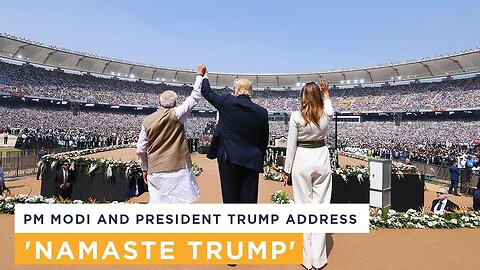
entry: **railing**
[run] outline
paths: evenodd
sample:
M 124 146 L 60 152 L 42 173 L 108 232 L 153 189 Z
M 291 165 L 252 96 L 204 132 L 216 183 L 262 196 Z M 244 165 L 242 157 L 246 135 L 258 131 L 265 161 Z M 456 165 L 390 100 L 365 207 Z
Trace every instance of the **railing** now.
M 10 178 L 11 177 L 17 177 L 35 174 L 37 170 L 37 165 L 38 159 L 37 154 L 40 149 L 26 149 L 26 150 L 3 152 L 0 151 L 0 166 L 2 166 L 4 170 L 4 177 Z M 46 150 L 49 153 L 55 153 L 68 151 L 75 150 L 66 146 L 61 148 L 54 148 Z
M 412 162 L 422 174 L 433 176 L 437 179 L 446 180 L 450 183 L 450 176 L 449 167 L 445 166 L 430 164 L 423 163 L 419 162 Z M 478 174 L 474 174 L 471 169 L 460 169 L 461 174 L 459 179 L 460 187 L 461 192 L 466 193 L 470 193 L 477 188 L 479 176 Z

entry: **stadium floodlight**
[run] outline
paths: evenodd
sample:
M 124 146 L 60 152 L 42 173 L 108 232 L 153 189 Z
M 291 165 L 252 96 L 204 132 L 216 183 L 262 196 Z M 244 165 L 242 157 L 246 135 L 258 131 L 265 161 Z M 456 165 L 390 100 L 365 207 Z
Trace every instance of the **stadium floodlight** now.
M 176 79 L 171 80 L 174 82 L 176 82 Z
M 111 75 L 115 75 L 115 73 L 113 72 L 111 72 Z
M 165 80 L 165 78 L 162 78 L 162 82 L 166 81 Z
M 362 79 L 361 78 L 360 83 L 364 83 L 364 79 Z
M 130 76 L 130 78 L 134 78 L 135 77 L 132 73 Z
M 18 58 L 21 59 L 22 59 L 22 55 L 18 55 Z
M 355 85 L 357 82 L 357 80 L 354 80 Z
M 402 80 L 402 76 L 398 76 L 399 81 L 401 78 Z
M 157 81 L 159 81 L 159 78 L 156 78 Z
M 300 82 L 297 82 L 296 85 L 297 87 L 300 86 Z
M 119 73 L 117 73 L 117 76 L 121 76 L 121 74 Z
M 342 84 L 344 84 L 344 80 L 343 80 L 339 82 Z
M 347 84 L 350 84 L 350 80 L 347 80 Z

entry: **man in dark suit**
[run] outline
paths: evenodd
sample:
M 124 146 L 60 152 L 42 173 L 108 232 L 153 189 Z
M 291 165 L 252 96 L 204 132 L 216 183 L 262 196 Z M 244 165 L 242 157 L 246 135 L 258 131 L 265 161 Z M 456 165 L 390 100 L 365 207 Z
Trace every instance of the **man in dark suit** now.
M 53 183 L 56 188 L 56 196 L 59 196 L 64 199 L 71 199 L 72 191 L 74 183 L 75 185 L 76 180 L 75 173 L 73 170 L 69 170 L 69 163 L 68 161 L 64 161 L 60 170 L 56 171 Z
M 473 199 L 473 207 L 475 211 L 480 211 L 480 180 L 477 184 L 477 189 L 474 194 Z
M 263 171 L 263 163 L 269 137 L 268 114 L 266 109 L 254 103 L 250 98 L 252 91 L 252 82 L 247 79 L 236 79 L 234 83 L 235 93 L 222 95 L 216 94 L 211 88 L 208 79 L 207 74 L 205 74 L 202 84 L 201 92 L 205 99 L 216 108 L 219 113 L 219 120 L 216 130 L 217 139 L 216 154 L 219 170 L 221 182 L 222 196 L 224 203 L 257 203 L 258 197 L 258 181 L 259 173 Z
M 442 214 L 445 212 L 453 212 L 458 209 L 459 209 L 459 206 L 452 202 L 453 201 L 448 200 L 448 192 L 446 188 L 442 187 L 438 188 L 438 189 L 436 193 L 437 195 L 437 199 L 433 200 L 432 204 L 431 211 L 435 213 Z
M 448 193 L 456 196 L 460 196 L 457 191 L 460 173 L 460 169 L 457 166 L 457 161 L 456 161 L 449 167 L 450 177 L 451 183 L 450 184 Z

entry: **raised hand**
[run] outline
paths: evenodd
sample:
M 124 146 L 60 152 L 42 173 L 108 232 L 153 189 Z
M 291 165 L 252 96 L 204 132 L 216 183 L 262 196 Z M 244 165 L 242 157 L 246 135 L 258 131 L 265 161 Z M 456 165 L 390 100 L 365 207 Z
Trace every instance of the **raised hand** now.
M 205 76 L 205 75 L 207 72 L 206 66 L 203 64 L 199 64 L 197 70 L 197 75 Z
M 320 89 L 321 87 L 322 94 L 324 98 L 329 98 L 329 82 L 328 82 L 323 79 L 321 79 L 319 83 Z

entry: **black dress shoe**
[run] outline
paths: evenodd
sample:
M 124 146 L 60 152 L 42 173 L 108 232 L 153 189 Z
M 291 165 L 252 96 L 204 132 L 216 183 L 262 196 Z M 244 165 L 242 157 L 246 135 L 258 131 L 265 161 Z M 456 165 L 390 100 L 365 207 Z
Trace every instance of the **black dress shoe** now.
M 236 267 L 238 265 L 236 264 L 226 264 L 230 267 Z
M 449 191 L 448 194 L 453 194 L 453 192 Z

